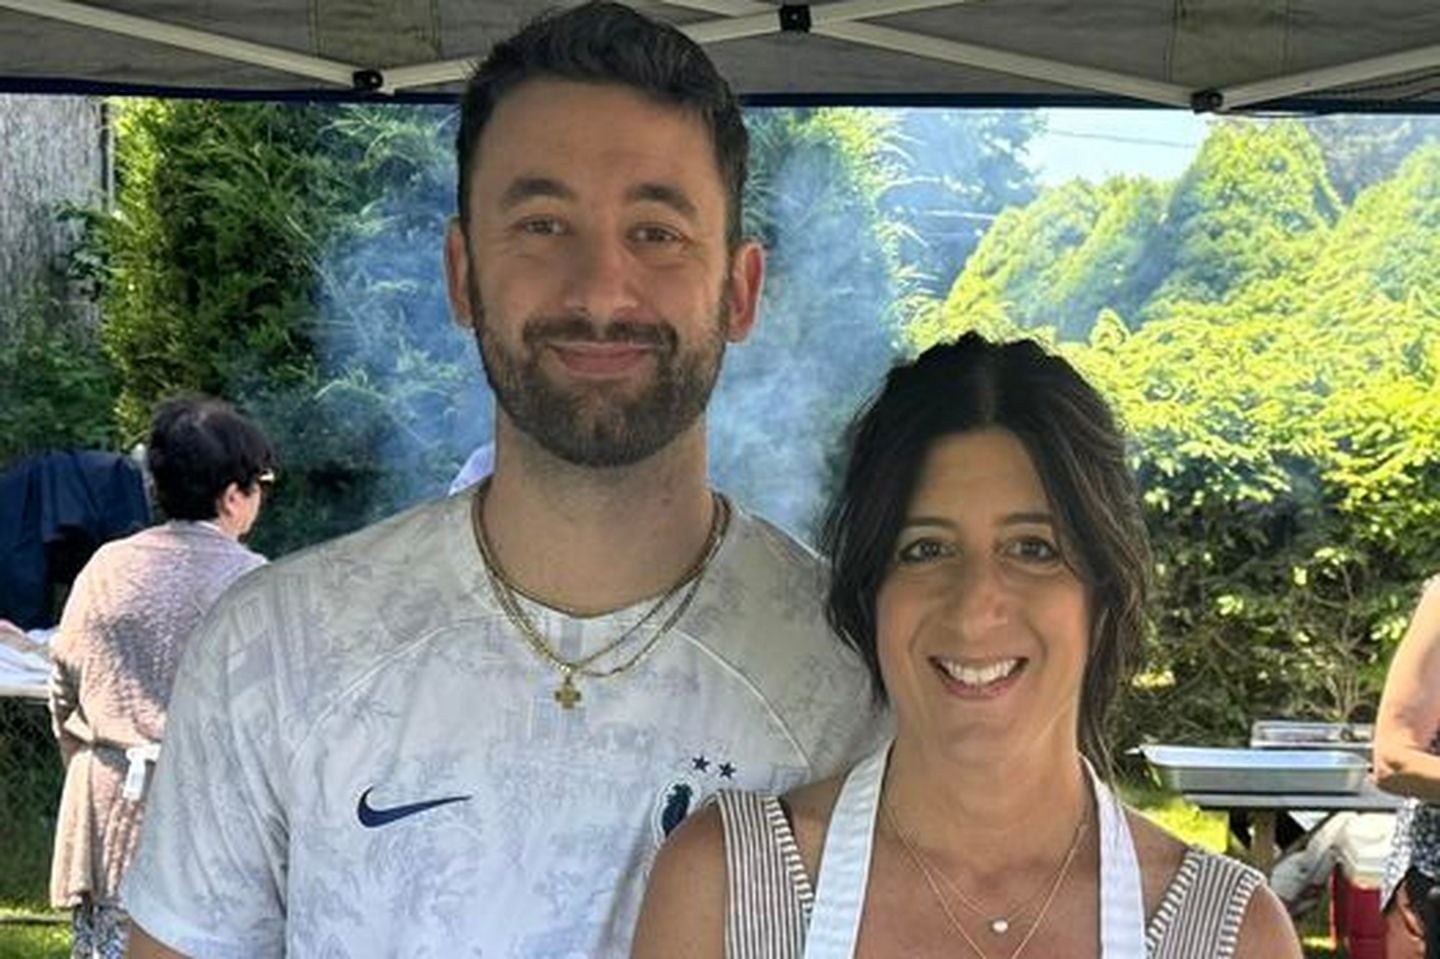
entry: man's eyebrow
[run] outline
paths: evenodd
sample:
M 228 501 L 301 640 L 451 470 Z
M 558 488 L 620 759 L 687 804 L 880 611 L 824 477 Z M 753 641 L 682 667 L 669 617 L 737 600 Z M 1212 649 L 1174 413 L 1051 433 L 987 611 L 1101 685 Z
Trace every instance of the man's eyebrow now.
M 696 206 L 680 187 L 671 184 L 651 181 L 638 184 L 627 190 L 626 197 L 627 202 L 653 202 L 668 206 L 688 219 L 694 219 L 697 214 Z
M 567 200 L 575 199 L 575 192 L 560 181 L 553 178 L 541 176 L 520 176 L 511 181 L 500 198 L 500 207 L 503 212 L 527 200 L 535 198 L 551 198 Z

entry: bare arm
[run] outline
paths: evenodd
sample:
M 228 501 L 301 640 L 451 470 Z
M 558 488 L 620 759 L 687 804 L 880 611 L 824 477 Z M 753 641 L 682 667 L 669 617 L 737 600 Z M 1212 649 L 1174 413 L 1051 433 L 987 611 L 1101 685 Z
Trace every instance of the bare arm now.
M 1430 753 L 1428 747 L 1440 724 L 1440 588 L 1431 586 L 1424 592 L 1389 669 L 1378 713 L 1373 754 L 1376 782 L 1388 792 L 1415 797 L 1431 802 L 1440 802 L 1440 757 Z
M 650 875 L 630 959 L 671 959 L 680 955 L 692 959 L 724 959 L 724 922 L 726 899 L 726 874 L 723 829 L 718 808 L 712 805 L 689 817 L 673 834 L 662 849 Z
M 189 959 L 186 956 L 169 948 L 150 937 L 141 927 L 132 923 L 131 927 L 129 943 L 126 954 L 129 959 Z
M 1235 959 L 1302 959 L 1302 950 L 1293 924 L 1282 903 L 1269 887 L 1262 884 L 1255 891 L 1250 899 L 1242 922 L 1234 955 Z

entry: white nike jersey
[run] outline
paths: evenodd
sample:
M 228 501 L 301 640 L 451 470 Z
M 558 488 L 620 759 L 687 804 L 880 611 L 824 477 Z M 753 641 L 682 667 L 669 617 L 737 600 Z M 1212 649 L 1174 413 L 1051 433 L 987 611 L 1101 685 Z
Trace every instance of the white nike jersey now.
M 770 526 L 735 509 L 729 530 L 689 609 L 647 657 L 615 678 L 579 680 L 582 703 L 566 711 L 553 698 L 559 675 L 515 631 L 492 596 L 470 530 L 467 495 L 426 505 L 249 575 L 221 601 L 190 644 L 177 684 L 138 857 L 123 886 L 124 905 L 152 937 L 196 957 L 625 957 L 650 865 L 663 836 L 719 787 L 777 791 L 839 771 L 876 741 L 878 725 L 860 660 L 827 633 L 821 613 L 822 569 L 814 556 Z M 651 603 L 581 620 L 530 603 L 526 609 L 566 659 L 599 649 L 644 615 Z M 597 669 L 622 663 L 651 633 L 649 623 Z

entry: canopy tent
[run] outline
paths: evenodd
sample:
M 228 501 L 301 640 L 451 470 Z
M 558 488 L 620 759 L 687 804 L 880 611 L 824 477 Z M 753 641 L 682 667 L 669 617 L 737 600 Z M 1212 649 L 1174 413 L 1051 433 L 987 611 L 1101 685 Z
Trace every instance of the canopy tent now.
M 1204 110 L 1291 109 L 1440 109 L 1440 5 L 1431 0 L 885 0 L 856 0 L 785 6 L 751 0 L 640 0 L 639 9 L 676 24 L 705 45 L 730 80 L 751 101 L 815 100 L 980 103 L 1144 102 Z M 473 60 L 535 13 L 555 4 L 549 0 L 206 0 L 109 0 L 84 4 L 58 0 L 0 0 L 0 91 L 180 91 L 271 96 L 450 95 Z

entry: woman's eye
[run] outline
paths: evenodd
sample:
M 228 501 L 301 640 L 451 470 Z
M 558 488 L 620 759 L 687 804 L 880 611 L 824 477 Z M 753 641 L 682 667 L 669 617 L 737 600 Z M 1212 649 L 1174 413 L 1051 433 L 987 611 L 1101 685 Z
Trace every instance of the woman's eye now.
M 931 538 L 921 538 L 909 542 L 901 546 L 897 551 L 897 561 L 903 564 L 920 563 L 948 556 L 950 551 L 948 545 L 939 539 Z
M 1009 543 L 1006 548 L 1006 552 L 1015 558 L 1030 562 L 1049 563 L 1058 561 L 1062 558 L 1059 550 L 1050 542 L 1040 537 L 1023 537 Z

